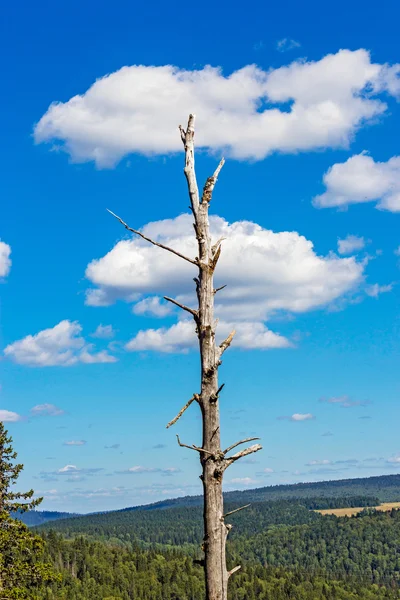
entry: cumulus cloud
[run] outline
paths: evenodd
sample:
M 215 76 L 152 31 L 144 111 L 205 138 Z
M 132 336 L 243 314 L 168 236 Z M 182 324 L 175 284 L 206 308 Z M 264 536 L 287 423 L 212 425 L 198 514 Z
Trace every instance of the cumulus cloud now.
M 43 416 L 61 416 L 65 414 L 64 410 L 51 403 L 45 403 L 34 406 L 31 410 L 31 415 L 36 417 Z
M 197 347 L 198 341 L 195 331 L 195 324 L 189 320 L 183 320 L 167 328 L 141 330 L 125 346 L 128 351 L 154 351 L 166 353 L 173 353 L 186 352 L 190 349 Z M 286 348 L 292 345 L 286 338 L 267 329 L 263 323 L 251 322 L 243 322 L 236 325 L 235 347 L 245 349 L 257 349 Z M 217 343 L 226 338 L 233 329 L 233 324 L 220 321 L 217 328 Z
M 296 48 L 298 48 L 302 45 L 300 43 L 292 39 L 288 38 L 284 38 L 280 40 L 279 39 L 276 45 L 277 50 L 281 52 L 285 52 Z
M 393 212 L 400 212 L 400 156 L 394 156 L 386 162 L 377 162 L 370 156 L 364 153 L 350 157 L 346 162 L 334 164 L 323 176 L 323 182 L 326 188 L 324 193 L 314 198 L 313 202 L 316 207 L 320 208 L 335 207 L 344 208 L 352 204 L 358 204 L 370 202 L 376 202 L 376 208 Z
M 104 351 L 93 353 L 93 346 L 86 343 L 81 335 L 82 327 L 78 322 L 72 322 L 64 320 L 54 327 L 41 331 L 35 335 L 30 335 L 7 346 L 4 351 L 5 356 L 17 363 L 33 367 L 50 366 L 70 366 L 79 363 L 108 363 L 118 360 Z
M 354 252 L 361 250 L 365 247 L 365 241 L 363 237 L 352 235 L 348 235 L 344 238 L 338 240 L 338 250 L 339 254 L 344 255 L 352 254 Z
M 216 285 L 227 284 L 227 288 L 216 296 L 216 312 L 220 320 L 220 331 L 224 330 L 224 323 L 235 323 L 238 333 L 236 342 L 247 348 L 279 347 L 288 346 L 288 341 L 267 329 L 262 322 L 278 311 L 301 313 L 324 306 L 354 290 L 363 280 L 364 264 L 357 261 L 355 257 L 341 258 L 334 255 L 320 256 L 314 251 L 312 242 L 295 232 L 276 233 L 251 222 L 243 221 L 230 224 L 219 216 L 210 216 L 212 239 L 225 238 L 216 276 Z M 137 238 L 119 241 L 105 256 L 90 263 L 86 270 L 86 276 L 95 287 L 87 291 L 87 305 L 109 305 L 119 299 L 136 303 L 133 310 L 138 314 L 165 315 L 168 309 L 160 302 L 160 292 L 176 297 L 178 301 L 191 305 L 195 300 L 192 279 L 196 272 L 190 264 Z M 195 256 L 197 251 L 191 215 L 183 214 L 176 218 L 148 223 L 142 230 L 145 235 L 159 242 L 179 250 L 189 256 Z M 157 349 L 164 345 L 166 352 L 175 351 L 176 346 L 182 350 L 195 343 L 192 330 L 186 322 L 180 322 L 171 327 L 140 332 L 128 346 L 129 350 Z
M 160 297 L 155 296 L 146 298 L 136 303 L 133 307 L 133 313 L 137 315 L 151 316 L 156 317 L 164 317 L 172 313 L 172 306 L 165 301 L 162 301 Z
M 0 409 L 0 421 L 3 422 L 15 422 L 20 421 L 24 418 L 15 412 L 2 409 Z
M 112 325 L 104 325 L 100 324 L 96 329 L 94 333 L 91 334 L 92 337 L 103 339 L 109 339 L 113 337 L 114 337 L 115 333 L 113 329 Z
M 208 66 L 200 70 L 184 70 L 174 66 L 127 66 L 98 80 L 83 94 L 74 96 L 67 102 L 53 102 L 34 128 L 34 136 L 37 143 L 57 140 L 76 162 L 95 161 L 98 167 L 111 167 L 129 153 L 165 154 L 182 150 L 176 127 L 191 111 L 199 114 L 197 146 L 238 159 L 262 159 L 272 151 L 293 152 L 322 148 L 347 146 L 357 129 L 384 113 L 387 107 L 378 95 L 384 92 L 394 95 L 400 94 L 399 65 L 373 64 L 368 51 L 361 49 L 355 51 L 341 50 L 318 61 L 297 61 L 279 68 L 263 70 L 251 64 L 225 76 L 221 68 Z M 286 40 L 282 48 L 293 44 L 294 40 Z
M 11 261 L 10 256 L 11 252 L 11 248 L 7 243 L 0 241 L 0 277 L 6 277 L 10 271 L 11 265 Z
M 301 422 L 309 420 L 312 420 L 316 418 L 313 414 L 309 413 L 294 413 L 293 415 L 289 416 L 282 416 L 278 417 L 278 420 L 288 420 L 294 422 Z

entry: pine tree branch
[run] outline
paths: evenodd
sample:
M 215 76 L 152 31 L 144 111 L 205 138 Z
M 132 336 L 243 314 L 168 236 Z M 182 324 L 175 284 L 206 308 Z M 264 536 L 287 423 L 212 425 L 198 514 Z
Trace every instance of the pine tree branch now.
M 174 425 L 184 413 L 194 401 L 198 401 L 199 399 L 199 395 L 195 393 L 192 397 L 184 406 L 179 412 L 176 417 L 169 422 L 166 427 L 167 429 Z
M 169 247 L 164 245 L 149 238 L 143 234 L 139 231 L 132 228 L 125 223 L 121 218 L 111 211 L 112 210 L 107 209 L 107 211 L 119 221 L 126 229 L 135 234 L 141 237 L 141 238 L 155 246 L 156 246 L 168 251 L 190 263 L 198 267 L 198 263 L 194 260 Z

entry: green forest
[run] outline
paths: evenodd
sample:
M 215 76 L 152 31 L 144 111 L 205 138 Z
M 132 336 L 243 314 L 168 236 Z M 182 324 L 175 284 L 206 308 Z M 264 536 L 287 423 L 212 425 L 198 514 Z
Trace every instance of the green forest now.
M 230 517 L 233 526 L 228 545 L 228 560 L 231 565 L 241 564 L 242 568 L 231 581 L 230 600 L 294 599 L 299 600 L 400 598 L 400 511 L 379 512 L 369 507 L 379 504 L 380 498 L 372 496 L 312 497 L 280 499 L 255 503 Z M 45 558 L 61 576 L 61 581 L 50 582 L 37 593 L 36 599 L 85 600 L 99 599 L 110 600 L 201 600 L 204 596 L 202 569 L 195 563 L 201 558 L 202 518 L 200 506 L 176 506 L 157 510 L 147 507 L 50 521 L 34 529 L 43 537 L 46 549 Z M 352 517 L 321 516 L 315 509 L 365 506 L 359 515 Z M 387 495 L 382 479 L 381 498 Z M 227 510 L 234 510 L 235 504 L 227 503 Z

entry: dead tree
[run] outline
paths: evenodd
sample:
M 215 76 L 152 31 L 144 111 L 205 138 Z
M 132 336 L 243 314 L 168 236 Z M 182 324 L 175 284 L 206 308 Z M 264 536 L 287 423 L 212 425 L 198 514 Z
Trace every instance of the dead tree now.
M 121 219 L 112 213 L 129 231 L 195 265 L 199 274 L 194 278 L 198 303 L 197 309 L 182 304 L 173 298 L 165 297 L 165 299 L 187 312 L 193 317 L 199 342 L 201 365 L 201 383 L 200 392 L 193 395 L 167 427 L 176 423 L 190 405 L 195 402 L 200 406 L 202 417 L 202 446 L 183 444 L 177 435 L 178 445 L 199 452 L 202 469 L 201 479 L 204 491 L 204 538 L 202 548 L 205 557 L 200 562 L 205 568 L 206 600 L 227 600 L 228 580 L 233 573 L 240 569 L 239 565 L 228 571 L 226 564 L 226 539 L 232 526 L 226 522 L 226 517 L 242 507 L 228 513 L 224 514 L 222 488 L 223 477 L 226 469 L 238 460 L 261 449 L 260 444 L 256 444 L 230 455 L 233 448 L 259 438 L 242 439 L 223 450 L 221 446 L 219 404 L 219 396 L 223 386 L 218 384 L 218 371 L 223 353 L 228 349 L 236 332 L 232 331 L 224 341 L 218 345 L 215 338 L 217 324 L 214 315 L 214 295 L 224 288 L 214 288 L 213 277 L 221 252 L 222 238 L 213 243 L 210 236 L 208 211 L 218 176 L 224 164 L 223 158 L 214 173 L 206 182 L 200 197 L 195 171 L 194 148 L 194 115 L 190 115 L 186 130 L 179 126 L 185 153 L 185 164 L 184 171 L 187 182 L 192 214 L 194 218 L 194 229 L 198 245 L 198 256 L 192 259 L 171 248 L 147 238 L 140 232 L 131 228 Z

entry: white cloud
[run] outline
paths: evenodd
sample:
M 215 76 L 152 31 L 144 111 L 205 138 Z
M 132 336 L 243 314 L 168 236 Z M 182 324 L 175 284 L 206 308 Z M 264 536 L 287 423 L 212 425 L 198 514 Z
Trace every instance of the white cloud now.
M 300 413 L 296 413 L 291 416 L 291 420 L 294 421 L 301 421 L 310 420 L 315 418 L 311 413 L 307 413 L 303 414 Z
M 18 414 L 14 412 L 2 409 L 0 409 L 0 421 L 3 422 L 14 422 L 21 421 L 22 417 Z
M 284 38 L 280 40 L 279 40 L 276 45 L 277 50 L 281 52 L 285 52 L 299 47 L 302 45 L 300 43 L 292 39 L 288 38 Z
M 64 410 L 51 403 L 43 403 L 45 404 L 40 404 L 33 407 L 30 412 L 31 412 L 32 416 L 60 416 L 65 414 Z
M 251 222 L 243 221 L 230 224 L 219 216 L 211 216 L 210 223 L 213 239 L 225 237 L 216 275 L 216 285 L 227 284 L 227 288 L 216 296 L 216 310 L 219 317 L 227 321 L 236 320 L 262 321 L 276 311 L 282 310 L 300 313 L 324 306 L 355 288 L 362 280 L 365 265 L 354 257 L 340 258 L 332 254 L 320 256 L 315 253 L 312 242 L 295 232 L 284 232 L 276 233 Z M 110 252 L 103 257 L 90 263 L 86 270 L 86 276 L 97 288 L 88 292 L 87 303 L 107 305 L 121 298 L 127 301 L 138 300 L 163 293 L 177 297 L 186 304 L 194 301 L 193 277 L 196 273 L 193 266 L 171 254 L 152 246 L 140 239 L 133 238 L 118 242 Z M 142 230 L 144 234 L 189 256 L 195 256 L 197 251 L 191 215 L 183 214 L 176 218 L 148 223 Z M 151 305 L 152 300 L 146 299 L 145 306 Z
M 346 207 L 351 204 L 357 204 L 369 202 L 377 202 L 376 208 L 393 212 L 400 212 L 400 156 L 394 156 L 386 162 L 375 162 L 373 158 L 365 153 L 350 157 L 346 162 L 334 164 L 323 176 L 323 180 L 326 190 L 323 194 L 314 198 L 313 203 L 317 208 L 336 207 Z
M 53 102 L 34 129 L 36 143 L 59 140 L 75 162 L 94 161 L 100 167 L 111 167 L 129 153 L 164 154 L 181 150 L 181 141 L 176 127 L 192 111 L 199 115 L 197 145 L 239 159 L 262 159 L 273 151 L 292 152 L 322 148 L 347 146 L 357 129 L 385 112 L 386 104 L 376 96 L 384 91 L 394 95 L 400 94 L 399 65 L 372 64 L 368 51 L 361 49 L 356 51 L 342 50 L 314 62 L 301 60 L 281 68 L 263 70 L 251 64 L 224 77 L 221 69 L 208 66 L 196 71 L 185 71 L 173 66 L 127 66 L 98 80 L 83 94 L 72 97 L 68 102 Z M 290 102 L 290 108 L 279 106 Z
M 323 460 L 312 460 L 306 464 L 308 465 L 306 466 L 318 466 L 329 465 L 333 462 L 332 461 L 325 459 L 321 459 Z
M 58 470 L 57 472 L 58 474 L 74 472 L 74 473 L 81 470 L 74 465 L 66 465 Z
M 133 310 L 134 314 L 141 315 L 159 317 L 164 317 L 172 313 L 172 306 L 165 301 L 164 302 L 157 296 L 152 297 L 145 298 L 138 302 L 133 306 Z
M 0 277 L 4 277 L 8 275 L 11 267 L 11 261 L 10 257 L 11 251 L 11 247 L 7 244 L 0 240 Z
M 126 344 L 126 350 L 131 351 L 143 351 L 147 350 L 167 353 L 184 352 L 197 347 L 198 343 L 194 323 L 189 320 L 182 320 L 168 328 L 142 330 Z M 286 348 L 292 346 L 286 338 L 267 329 L 263 323 L 253 322 L 243 322 L 236 325 L 236 334 L 234 340 L 234 347 L 245 349 L 255 349 Z M 217 341 L 220 342 L 227 337 L 234 328 L 233 324 L 220 321 L 217 327 Z
M 293 415 L 289 416 L 282 416 L 278 417 L 278 420 L 288 420 L 294 422 L 300 422 L 310 420 L 314 420 L 315 418 L 314 414 L 308 413 L 294 413 Z
M 336 397 L 328 397 L 330 398 L 323 397 L 318 400 L 322 403 L 333 404 L 337 404 L 343 408 L 360 407 L 364 407 L 370 405 L 371 401 L 367 400 L 363 401 L 356 400 L 352 400 L 346 395 Z
M 338 250 L 339 254 L 344 255 L 351 254 L 364 248 L 366 243 L 363 237 L 352 235 L 348 235 L 344 238 L 338 240 Z
M 48 366 L 70 366 L 80 362 L 87 363 L 99 363 L 115 362 L 116 358 L 104 351 L 96 353 L 91 353 L 92 345 L 85 342 L 84 338 L 80 336 L 82 328 L 78 322 L 72 322 L 64 320 L 54 327 L 41 331 L 35 335 L 30 335 L 7 346 L 4 351 L 5 355 L 17 363 L 33 367 Z
M 262 473 L 266 474 L 270 474 L 274 473 L 274 470 L 271 468 L 264 468 L 262 471 Z
M 112 325 L 104 325 L 100 324 L 96 329 L 94 333 L 90 335 L 96 338 L 104 339 L 108 339 L 114 337 L 115 333 L 113 329 Z
M 180 472 L 180 469 L 175 467 L 161 468 L 138 466 L 134 466 L 122 471 L 116 471 L 116 473 L 125 474 L 133 474 L 154 473 L 161 473 L 165 475 L 171 475 Z
M 70 440 L 72 441 L 68 441 L 64 442 L 64 445 L 69 446 L 82 446 L 86 444 L 87 442 L 84 440 Z
M 376 298 L 383 293 L 387 293 L 392 291 L 393 287 L 393 283 L 389 284 L 383 285 L 376 284 L 368 285 L 365 290 L 367 294 L 368 295 L 372 297 Z

